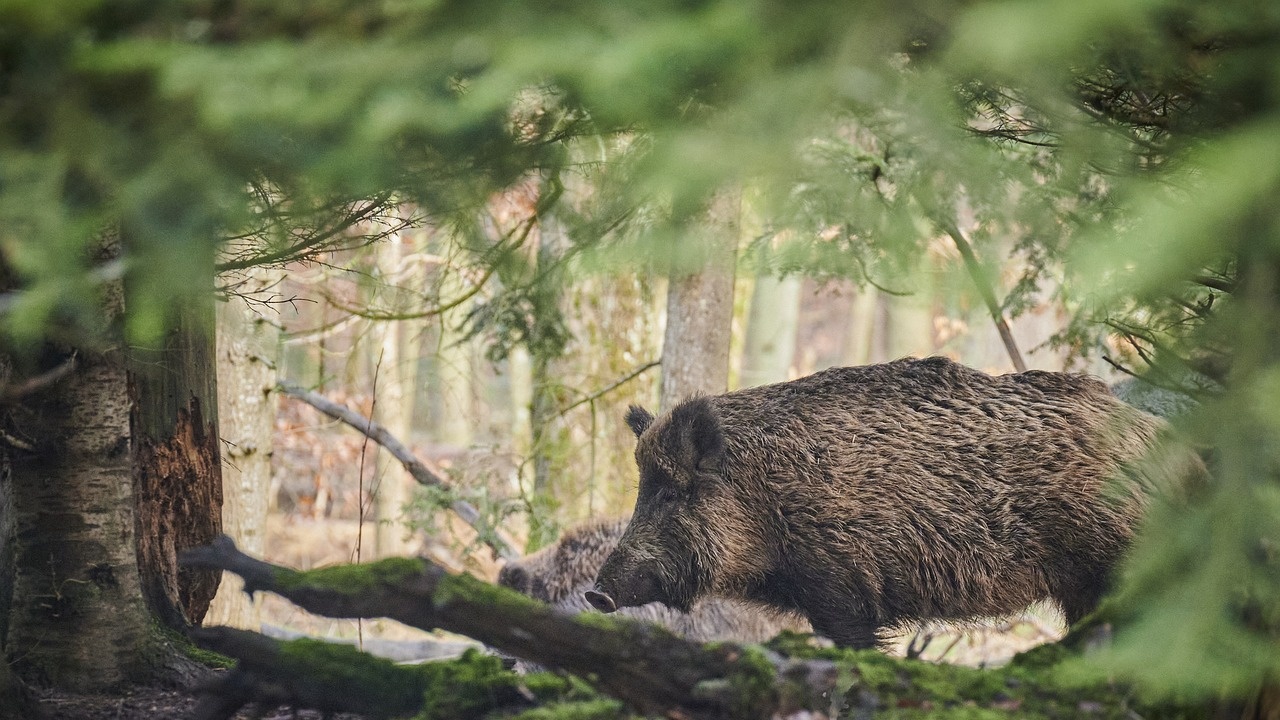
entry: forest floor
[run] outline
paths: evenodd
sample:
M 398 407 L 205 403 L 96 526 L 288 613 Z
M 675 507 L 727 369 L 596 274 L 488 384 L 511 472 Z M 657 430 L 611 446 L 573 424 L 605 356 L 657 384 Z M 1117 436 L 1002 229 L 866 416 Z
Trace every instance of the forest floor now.
M 194 718 L 198 699 L 186 690 L 139 687 L 122 694 L 91 694 L 77 695 L 62 693 L 37 693 L 37 714 L 20 720 L 185 720 Z M 260 716 L 251 707 L 236 714 L 235 720 L 249 720 L 257 718 L 263 720 L 362 720 L 359 716 L 348 714 L 325 715 L 312 711 L 295 711 L 283 706 Z

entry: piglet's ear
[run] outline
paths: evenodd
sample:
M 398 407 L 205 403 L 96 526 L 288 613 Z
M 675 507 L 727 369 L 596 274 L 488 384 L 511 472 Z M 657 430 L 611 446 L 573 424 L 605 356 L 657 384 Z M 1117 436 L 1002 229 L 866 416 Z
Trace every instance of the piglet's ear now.
M 642 407 L 637 405 L 630 405 L 624 420 L 638 438 L 654 422 L 654 416 L 648 411 Z
M 725 450 L 724 434 L 720 421 L 708 399 L 704 397 L 697 397 L 685 401 L 675 407 L 670 414 L 669 425 L 672 435 L 669 441 L 677 453 L 676 460 L 685 469 L 690 472 L 711 470 L 719 466 Z

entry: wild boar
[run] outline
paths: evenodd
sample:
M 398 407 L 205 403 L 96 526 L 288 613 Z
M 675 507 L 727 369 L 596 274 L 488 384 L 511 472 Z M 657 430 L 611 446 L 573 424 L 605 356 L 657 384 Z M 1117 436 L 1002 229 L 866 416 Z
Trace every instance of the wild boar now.
M 1200 462 L 1194 456 L 1149 467 L 1137 461 L 1158 444 L 1165 423 L 1118 401 L 1101 381 L 1082 375 L 1038 371 L 992 376 L 937 357 L 828 370 L 794 381 L 686 400 L 658 418 L 635 406 L 625 418 L 636 435 L 640 483 L 634 515 L 585 598 L 602 612 L 656 601 L 686 611 L 706 596 L 732 597 L 804 615 L 816 631 L 839 644 L 858 648 L 875 646 L 882 632 L 927 620 L 955 621 L 1013 613 L 1041 599 L 1054 599 L 1073 623 L 1094 609 L 1154 490 Z
M 566 531 L 558 542 L 526 557 L 505 565 L 499 574 L 499 584 L 559 608 L 571 611 L 590 611 L 590 607 L 584 598 L 584 592 L 591 589 L 605 559 L 617 545 L 629 520 L 624 518 L 587 523 Z M 725 599 L 707 599 L 682 612 L 657 603 L 622 609 L 622 613 L 631 617 L 663 625 L 676 634 L 700 642 L 721 641 L 760 642 L 773 638 L 784 630 L 810 633 L 809 624 L 796 615 Z

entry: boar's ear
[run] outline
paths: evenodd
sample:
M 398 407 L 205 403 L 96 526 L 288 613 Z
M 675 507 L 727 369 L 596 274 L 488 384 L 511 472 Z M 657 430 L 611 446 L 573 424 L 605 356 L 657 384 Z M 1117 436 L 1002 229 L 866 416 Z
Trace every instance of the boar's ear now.
M 697 397 L 685 401 L 672 410 L 669 423 L 674 435 L 674 446 L 677 450 L 677 462 L 690 472 L 711 470 L 718 466 L 724 452 L 724 436 L 721 424 L 708 399 L 704 397 Z
M 637 405 L 630 405 L 624 420 L 638 438 L 654 421 L 654 416 L 648 411 L 642 407 Z

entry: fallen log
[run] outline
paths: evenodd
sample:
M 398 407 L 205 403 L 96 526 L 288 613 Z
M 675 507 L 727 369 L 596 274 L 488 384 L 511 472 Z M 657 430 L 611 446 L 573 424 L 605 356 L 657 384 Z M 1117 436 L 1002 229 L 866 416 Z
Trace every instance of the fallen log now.
M 827 660 L 791 660 L 761 649 L 725 643 L 703 646 L 678 638 L 659 626 L 592 614 L 567 615 L 521 595 L 468 576 L 451 574 L 424 559 L 394 558 L 364 565 L 341 566 L 301 572 L 269 564 L 242 554 L 225 535 L 211 545 L 186 551 L 181 561 L 188 566 L 227 570 L 242 576 L 246 592 L 271 591 L 312 612 L 331 617 L 354 618 L 386 617 L 426 630 L 443 629 L 465 635 L 507 653 L 573 673 L 604 693 L 622 700 L 642 714 L 689 720 L 765 719 L 805 711 L 829 714 L 838 674 L 835 663 Z M 221 651 L 243 661 L 255 653 L 255 645 L 228 649 L 223 642 Z M 192 635 L 197 642 L 218 643 L 225 639 L 205 633 Z M 272 665 L 255 661 L 245 670 Z

